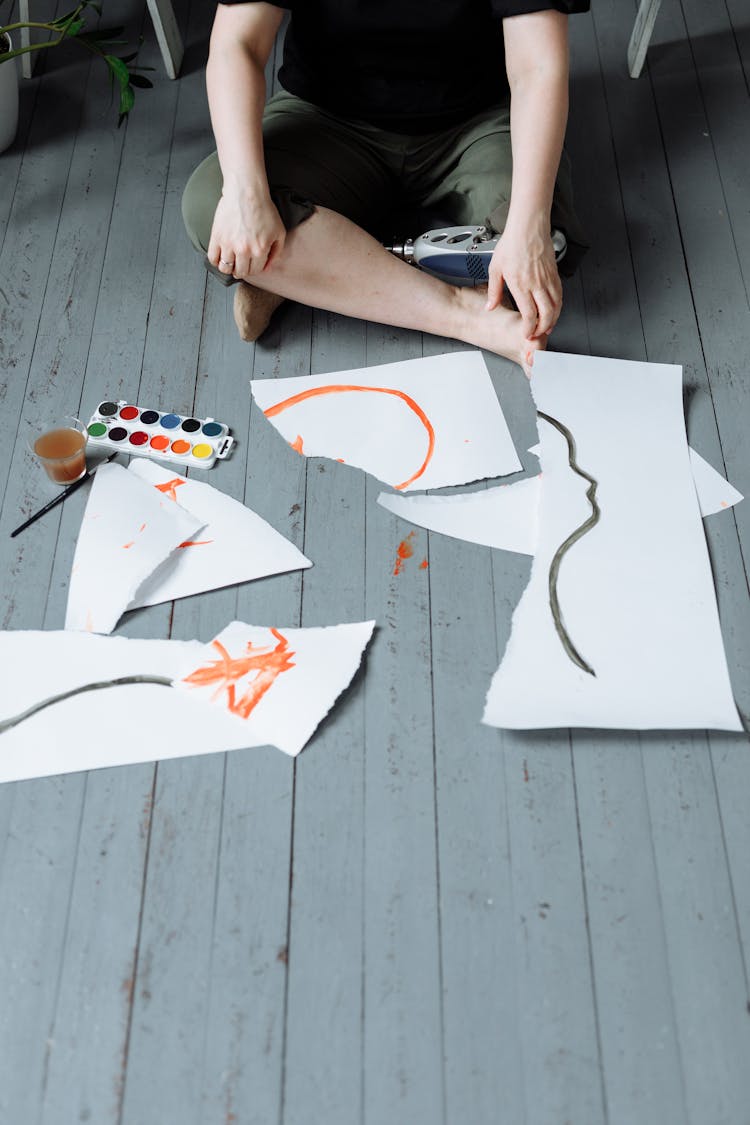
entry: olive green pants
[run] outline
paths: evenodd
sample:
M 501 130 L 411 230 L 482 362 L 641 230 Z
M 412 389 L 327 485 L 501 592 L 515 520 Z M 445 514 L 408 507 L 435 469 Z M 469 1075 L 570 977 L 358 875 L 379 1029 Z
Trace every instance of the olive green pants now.
M 509 103 L 490 108 L 459 125 L 441 132 L 412 136 L 383 130 L 366 123 L 348 121 L 283 91 L 271 98 L 264 111 L 263 129 L 266 169 L 271 193 L 286 228 L 290 229 L 311 215 L 318 204 L 343 215 L 381 240 L 415 236 L 432 227 L 484 223 L 500 233 L 505 227 L 510 199 L 512 166 Z M 195 248 L 205 257 L 223 180 L 215 151 L 198 166 L 185 187 L 182 204 L 184 224 Z M 568 159 L 564 154 L 558 175 L 551 218 L 553 227 L 565 232 L 569 246 L 560 271 L 571 274 L 588 246 L 573 209 Z M 235 281 L 206 263 L 207 267 L 226 285 Z

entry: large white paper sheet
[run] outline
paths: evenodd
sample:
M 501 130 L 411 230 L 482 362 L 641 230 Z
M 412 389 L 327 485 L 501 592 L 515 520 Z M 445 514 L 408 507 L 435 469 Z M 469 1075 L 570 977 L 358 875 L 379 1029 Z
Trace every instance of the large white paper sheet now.
M 141 584 L 184 542 L 195 539 L 203 522 L 173 503 L 165 496 L 117 464 L 104 464 L 96 471 L 81 525 L 72 567 L 65 624 L 66 629 L 103 633 L 112 632 L 122 614 L 136 603 Z
M 474 492 L 442 496 L 403 496 L 391 493 L 380 493 L 377 500 L 380 505 L 400 517 L 418 526 L 456 538 L 487 546 L 529 555 L 534 553 L 537 536 L 537 517 L 541 479 L 536 476 L 505 485 L 496 486 Z
M 531 387 L 538 409 L 561 421 L 575 436 L 578 464 L 597 480 L 601 522 L 570 548 L 561 563 L 558 590 L 563 620 L 574 646 L 597 675 L 589 675 L 570 660 L 555 629 L 549 604 L 549 570 L 556 549 L 590 514 L 585 482 L 569 468 L 566 440 L 548 423 L 539 421 L 543 472 L 539 517 L 539 539 L 528 586 L 514 614 L 511 637 L 486 699 L 485 723 L 516 729 L 548 727 L 601 727 L 643 729 L 742 729 L 732 695 L 720 630 L 710 565 L 690 464 L 682 411 L 681 367 L 540 352 L 535 361 Z M 658 482 L 659 504 L 653 504 L 655 478 Z
M 226 707 L 226 692 L 212 703 L 209 691 L 144 684 L 120 686 L 79 694 L 36 713 L 0 736 L 0 782 L 2 782 L 271 744 L 291 755 L 297 755 L 356 672 L 373 629 L 374 621 L 313 629 L 281 629 L 296 667 L 276 678 L 247 719 Z M 65 631 L 0 631 L 0 663 L 3 668 L 3 690 L 0 696 L 0 721 L 18 714 L 45 698 L 83 685 L 134 674 L 161 676 L 176 682 L 208 664 L 217 655 L 211 646 L 196 641 L 138 640 Z M 278 643 L 268 629 L 235 623 L 222 636 L 236 637 L 241 646 L 253 637 L 262 649 Z M 288 707 L 292 716 L 280 713 Z
M 362 469 L 400 491 L 424 490 L 510 474 L 522 469 L 482 355 L 476 350 L 329 374 L 278 380 L 253 380 L 250 387 L 259 406 L 285 439 L 301 454 L 325 456 Z
M 204 526 L 198 536 L 181 544 L 162 568 L 142 585 L 130 608 L 151 605 L 263 577 L 308 567 L 313 565 L 298 549 L 252 510 L 207 483 L 189 478 L 144 459 L 133 459 L 128 470 L 189 512 Z

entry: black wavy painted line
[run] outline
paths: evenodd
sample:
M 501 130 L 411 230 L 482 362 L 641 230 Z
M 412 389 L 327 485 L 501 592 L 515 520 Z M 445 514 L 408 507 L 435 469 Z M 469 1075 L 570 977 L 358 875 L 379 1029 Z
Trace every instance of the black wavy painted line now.
M 145 675 L 130 675 L 106 681 L 92 683 L 74 688 L 36 703 L 23 712 L 4 720 L 0 722 L 0 734 L 8 730 L 42 710 L 73 696 L 86 692 L 123 685 L 147 683 L 173 687 L 173 680 L 164 677 Z
M 565 425 L 542 411 L 537 411 L 537 415 L 549 423 L 561 433 L 566 440 L 568 448 L 568 462 L 571 469 L 578 475 L 589 482 L 586 496 L 591 506 L 592 512 L 588 519 L 572 532 L 558 548 L 551 562 L 548 581 L 550 606 L 556 630 L 566 653 L 573 663 L 592 676 L 596 676 L 595 672 L 581 656 L 573 644 L 563 622 L 557 591 L 557 583 L 560 566 L 563 557 L 569 549 L 599 522 L 601 512 L 595 497 L 598 483 L 594 478 L 583 470 L 576 462 L 576 445 L 572 434 Z

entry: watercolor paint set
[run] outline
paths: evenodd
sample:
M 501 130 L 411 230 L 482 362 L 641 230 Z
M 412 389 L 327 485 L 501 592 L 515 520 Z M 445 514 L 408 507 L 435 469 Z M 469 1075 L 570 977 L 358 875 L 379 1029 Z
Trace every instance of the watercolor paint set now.
M 211 468 L 217 459 L 226 458 L 235 442 L 227 425 L 210 418 L 202 419 L 133 405 L 124 400 L 117 401 L 105 400 L 100 403 L 87 425 L 88 439 L 91 444 L 133 455 L 138 455 L 204 469 Z

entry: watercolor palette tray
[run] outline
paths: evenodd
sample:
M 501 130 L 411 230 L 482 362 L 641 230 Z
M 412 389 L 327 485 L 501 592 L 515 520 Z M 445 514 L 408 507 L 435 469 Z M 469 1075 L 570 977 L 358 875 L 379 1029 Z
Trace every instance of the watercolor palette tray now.
M 93 445 L 133 455 L 139 455 L 204 469 L 211 468 L 217 459 L 225 459 L 235 442 L 227 425 L 210 418 L 204 419 L 132 405 L 125 400 L 116 401 L 105 400 L 100 403 L 87 425 L 88 439 Z

